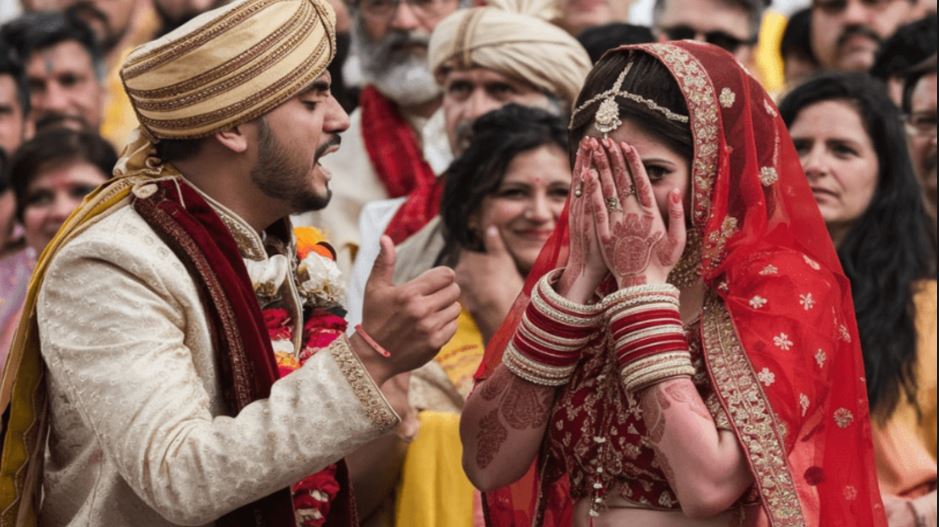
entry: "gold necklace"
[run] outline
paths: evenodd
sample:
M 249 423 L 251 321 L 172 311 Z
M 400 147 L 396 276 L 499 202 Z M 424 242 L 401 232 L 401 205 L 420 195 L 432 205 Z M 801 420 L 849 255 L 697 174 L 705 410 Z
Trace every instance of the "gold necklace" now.
M 698 229 L 693 227 L 688 230 L 686 244 L 683 252 L 677 264 L 668 275 L 667 282 L 680 289 L 684 289 L 695 284 L 700 280 L 701 252 L 701 237 Z

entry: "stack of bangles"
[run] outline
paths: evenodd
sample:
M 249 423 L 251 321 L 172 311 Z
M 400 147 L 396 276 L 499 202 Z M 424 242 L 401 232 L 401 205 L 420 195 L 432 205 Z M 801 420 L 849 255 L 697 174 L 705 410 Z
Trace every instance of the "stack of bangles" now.
M 695 374 L 679 310 L 679 290 L 670 284 L 650 284 L 622 289 L 604 299 L 603 306 L 610 325 L 610 331 L 615 344 L 617 361 L 624 387 L 627 391 L 635 393 L 667 379 L 686 376 L 691 377 Z
M 622 381 L 626 390 L 634 393 L 665 380 L 677 377 L 691 377 L 695 373 L 680 316 L 678 290 L 670 284 L 652 284 L 626 288 L 609 295 L 598 305 L 580 305 L 558 295 L 553 286 L 561 270 L 557 270 L 543 277 L 532 290 L 531 300 L 518 329 L 503 356 L 503 365 L 517 376 L 530 382 L 546 386 L 560 386 L 567 384 L 577 365 L 583 348 L 600 333 L 600 324 L 605 320 L 609 321 Z
M 582 305 L 569 301 L 556 292 L 553 285 L 562 270 L 555 270 L 542 278 L 532 289 L 530 302 L 519 326 L 503 357 L 504 366 L 519 377 L 533 383 L 545 386 L 561 386 L 567 384 L 577 365 L 582 349 L 597 336 L 602 313 L 600 305 Z

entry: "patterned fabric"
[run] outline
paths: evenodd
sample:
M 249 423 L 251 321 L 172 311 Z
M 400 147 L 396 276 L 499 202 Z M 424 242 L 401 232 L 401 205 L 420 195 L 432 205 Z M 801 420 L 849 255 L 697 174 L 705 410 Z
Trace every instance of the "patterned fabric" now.
M 335 14 L 326 0 L 239 0 L 228 5 L 206 12 L 173 31 L 134 50 L 121 67 L 121 78 L 142 127 L 149 139 L 190 139 L 208 136 L 216 131 L 255 119 L 283 103 L 305 88 L 324 72 L 335 55 Z
M 620 47 L 618 53 L 647 53 L 667 66 L 685 97 L 694 141 L 691 219 L 703 242 L 700 273 L 710 291 L 702 316 L 701 344 L 704 363 L 715 393 L 748 459 L 762 507 L 759 520 L 775 527 L 847 525 L 880 526 L 886 525 L 875 476 L 863 367 L 850 291 L 787 132 L 772 101 L 756 80 L 749 76 L 729 54 L 705 43 L 680 42 Z M 507 492 L 497 492 L 490 501 L 490 519 L 501 525 L 528 525 L 523 522 L 543 510 L 543 525 L 558 525 L 572 503 L 564 495 L 566 480 L 553 485 L 549 478 L 542 478 L 543 487 L 530 480 L 519 483 L 529 500 L 516 500 Z M 566 262 L 568 232 L 566 218 L 541 254 L 524 291 L 529 291 L 539 277 Z M 477 379 L 486 378 L 498 364 L 528 299 L 524 292 L 501 330 L 491 341 Z M 621 413 L 601 399 L 592 411 Z
M 363 135 L 366 150 L 380 180 L 391 198 L 409 196 L 407 201 L 393 218 L 386 232 L 396 243 L 400 243 L 423 226 L 436 215 L 439 205 L 440 186 L 432 169 L 425 159 L 416 135 L 410 124 L 401 116 L 395 105 L 371 85 L 363 89 L 360 97 L 362 121 L 370 127 L 369 132 Z
M 49 443 L 43 475 L 42 525 L 130 525 L 146 527 L 209 523 L 245 503 L 245 497 L 262 497 L 286 487 L 374 439 L 394 424 L 396 417 L 343 338 L 310 359 L 304 367 L 273 384 L 268 398 L 254 402 L 231 418 L 214 343 L 222 330 L 212 325 L 193 278 L 186 266 L 126 201 L 102 219 L 86 228 L 59 251 L 48 268 L 34 321 L 40 321 L 43 357 L 49 366 L 42 394 L 49 394 Z M 241 255 L 264 254 L 260 236 L 241 221 L 215 208 L 238 243 Z M 4 516 L 2 525 L 31 525 L 10 520 Z
M 604 340 L 585 349 L 581 365 L 570 382 L 559 394 L 552 416 L 553 426 L 549 428 L 548 451 L 550 472 L 546 474 L 547 479 L 555 479 L 566 473 L 570 474 L 570 493 L 572 498 L 578 499 L 592 495 L 597 466 L 603 468 L 605 488 L 615 489 L 619 497 L 641 506 L 664 510 L 679 510 L 677 498 L 655 460 L 655 452 L 644 440 L 646 430 L 638 400 L 626 391 L 619 379 L 619 368 L 612 347 L 605 344 L 611 338 L 608 331 L 604 331 Z M 705 365 L 701 345 L 701 324 L 700 320 L 686 329 L 695 374 L 693 381 L 719 428 L 731 430 L 729 419 L 711 385 Z

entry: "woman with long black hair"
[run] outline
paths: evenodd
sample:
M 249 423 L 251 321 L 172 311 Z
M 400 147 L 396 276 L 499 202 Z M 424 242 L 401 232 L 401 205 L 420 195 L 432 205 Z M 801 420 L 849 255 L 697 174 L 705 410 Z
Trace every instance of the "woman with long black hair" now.
M 878 477 L 891 525 L 936 525 L 936 225 L 927 215 L 909 157 L 900 115 L 881 84 L 863 75 L 829 74 L 812 80 L 791 92 L 780 105 L 814 195 L 832 237 L 845 272 L 851 282 L 867 378 L 867 390 L 871 406 Z

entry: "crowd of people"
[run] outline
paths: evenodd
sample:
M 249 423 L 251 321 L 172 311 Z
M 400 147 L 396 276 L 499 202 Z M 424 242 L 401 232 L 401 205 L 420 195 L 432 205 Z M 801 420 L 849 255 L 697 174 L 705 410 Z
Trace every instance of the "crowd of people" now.
M 0 449 L 0 525 L 507 526 L 937 526 L 937 7 L 932 0 L 653 0 L 55 0 L 20 0 L 0 10 Z

